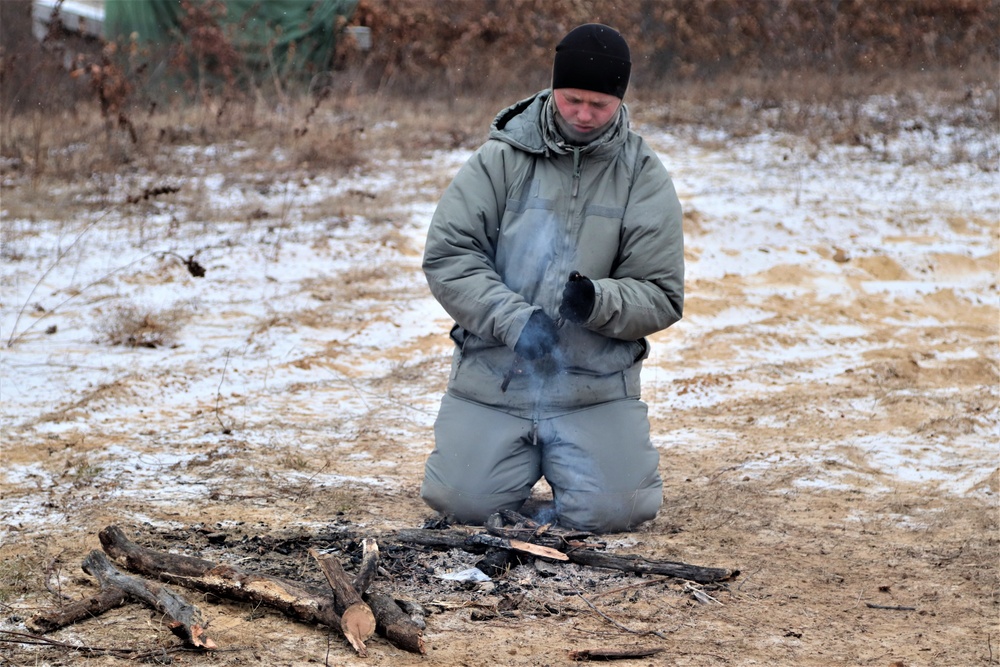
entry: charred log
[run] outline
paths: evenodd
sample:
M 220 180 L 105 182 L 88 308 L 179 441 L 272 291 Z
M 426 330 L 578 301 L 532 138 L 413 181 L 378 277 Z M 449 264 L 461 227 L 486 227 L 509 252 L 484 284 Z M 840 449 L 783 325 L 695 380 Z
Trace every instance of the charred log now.
M 99 593 L 81 599 L 56 609 L 38 613 L 26 622 L 26 627 L 33 632 L 45 634 L 87 619 L 95 617 L 124 604 L 128 597 L 125 591 L 118 587 L 104 588 Z
M 278 610 L 297 620 L 337 628 L 341 628 L 341 617 L 336 613 L 334 597 L 322 589 L 276 577 L 248 572 L 229 565 L 221 565 L 199 558 L 161 552 L 143 547 L 132 542 L 118 526 L 111 526 L 101 531 L 99 535 L 104 550 L 112 557 L 123 561 L 126 568 L 133 572 L 162 581 L 213 594 L 226 599 L 262 604 Z
M 333 591 L 337 611 L 341 616 L 341 631 L 360 656 L 367 657 L 367 649 L 364 642 L 374 634 L 376 629 L 376 621 L 371 609 L 363 600 L 337 559 L 329 554 L 322 554 L 314 549 L 309 549 L 310 554 L 318 563 Z
M 320 588 L 280 578 L 244 571 L 238 568 L 198 558 L 166 553 L 140 546 L 132 542 L 118 526 L 110 526 L 101 531 L 99 537 L 106 552 L 113 557 L 122 560 L 131 571 L 153 578 L 209 593 L 226 599 L 263 604 L 278 610 L 296 620 L 338 629 L 342 628 L 342 617 L 336 612 L 337 604 L 335 596 Z M 397 647 L 411 652 L 424 653 L 424 645 L 420 628 L 404 615 L 400 616 L 397 605 L 383 604 L 379 601 L 369 604 L 376 619 L 376 630 Z M 372 572 L 377 571 L 377 546 L 368 558 Z
M 124 591 L 132 598 L 142 602 L 153 609 L 164 614 L 169 619 L 168 625 L 173 633 L 182 639 L 185 643 L 197 648 L 212 649 L 216 648 L 215 642 L 205 635 L 206 624 L 199 608 L 164 586 L 141 578 L 127 575 L 119 571 L 102 552 L 94 550 L 83 560 L 83 570 L 98 579 L 103 589 L 116 587 Z
M 636 648 L 634 649 L 589 649 L 569 651 L 568 656 L 570 660 L 579 661 L 604 661 L 626 659 L 633 659 L 652 656 L 661 652 L 665 649 L 659 648 Z
M 739 575 L 739 570 L 702 567 L 679 562 L 653 560 L 637 555 L 619 555 L 588 549 L 577 549 L 566 552 L 570 562 L 582 565 L 612 569 L 639 574 L 655 574 L 702 583 L 714 583 L 730 580 Z
M 371 585 L 378 571 L 379 561 L 379 548 L 376 540 L 371 538 L 366 538 L 362 541 L 363 549 L 363 557 L 353 582 L 353 588 L 360 593 L 363 597 Z
M 376 618 L 378 632 L 398 648 L 415 653 L 426 654 L 426 649 L 421 628 L 406 614 L 402 610 L 391 596 L 378 593 L 370 593 L 364 597 Z
M 737 577 L 740 571 L 720 568 L 703 567 L 679 562 L 655 560 L 636 555 L 616 555 L 590 548 L 566 548 L 563 560 L 586 566 L 608 568 L 638 574 L 655 574 L 704 583 L 714 583 L 729 580 Z M 395 539 L 402 542 L 440 549 L 461 549 L 474 553 L 484 553 L 488 548 L 502 546 L 503 542 L 484 539 L 493 536 L 472 535 L 460 530 L 440 530 L 414 529 L 395 532 Z M 517 544 L 517 540 L 506 540 L 512 544 Z

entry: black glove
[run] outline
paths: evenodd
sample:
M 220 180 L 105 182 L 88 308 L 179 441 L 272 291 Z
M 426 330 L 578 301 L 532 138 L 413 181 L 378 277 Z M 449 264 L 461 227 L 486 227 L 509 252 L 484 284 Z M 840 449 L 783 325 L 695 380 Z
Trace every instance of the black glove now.
M 559 338 L 557 324 L 542 311 L 538 310 L 532 314 L 522 331 L 514 347 L 515 353 L 528 360 L 538 359 L 550 353 L 557 343 Z
M 596 299 L 596 290 L 592 281 L 577 271 L 572 271 L 564 288 L 562 302 L 559 309 L 560 315 L 573 322 L 580 323 L 587 320 L 593 311 Z

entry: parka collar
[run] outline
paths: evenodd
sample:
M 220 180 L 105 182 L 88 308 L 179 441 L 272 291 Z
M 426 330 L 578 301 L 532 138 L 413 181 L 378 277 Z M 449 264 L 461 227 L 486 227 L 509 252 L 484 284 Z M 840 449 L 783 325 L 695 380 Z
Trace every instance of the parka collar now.
M 580 147 L 570 146 L 564 142 L 555 127 L 547 108 L 552 89 L 546 89 L 530 97 L 515 103 L 499 113 L 491 124 L 490 138 L 503 141 L 528 153 L 541 154 L 568 154 L 578 148 L 581 154 L 599 157 L 616 153 L 626 141 L 629 127 L 628 111 L 625 103 L 621 105 L 615 126 L 587 145 Z

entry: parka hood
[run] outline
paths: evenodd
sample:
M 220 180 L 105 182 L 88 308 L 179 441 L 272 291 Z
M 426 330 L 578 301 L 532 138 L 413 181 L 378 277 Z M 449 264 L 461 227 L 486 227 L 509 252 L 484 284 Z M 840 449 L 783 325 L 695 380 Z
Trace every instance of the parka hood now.
M 586 146 L 574 147 L 564 143 L 548 117 L 547 107 L 550 103 L 552 90 L 547 89 L 514 104 L 501 111 L 495 118 L 490 129 L 490 138 L 503 141 L 523 151 L 534 154 L 566 154 L 578 147 L 583 155 L 599 156 L 616 154 L 627 139 L 629 127 L 628 109 L 624 102 L 620 108 L 612 128 Z

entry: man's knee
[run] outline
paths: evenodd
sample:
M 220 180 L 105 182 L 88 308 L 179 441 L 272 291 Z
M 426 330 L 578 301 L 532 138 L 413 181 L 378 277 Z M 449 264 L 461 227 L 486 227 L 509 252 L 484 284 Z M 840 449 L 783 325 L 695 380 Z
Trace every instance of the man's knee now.
M 662 483 L 628 493 L 603 493 L 572 491 L 561 491 L 556 499 L 556 507 L 559 517 L 559 522 L 571 528 L 599 533 L 618 532 L 632 530 L 640 524 L 655 517 L 662 503 Z
M 525 491 L 508 492 L 483 495 L 457 489 L 425 477 L 421 489 L 421 497 L 430 507 L 444 515 L 453 517 L 459 522 L 469 524 L 483 524 L 490 515 L 502 509 L 518 510 L 522 506 L 530 492 L 530 487 Z
M 534 484 L 541 477 L 539 448 L 528 445 L 525 440 L 532 422 L 500 411 L 445 395 L 435 426 L 435 447 L 426 461 L 421 496 L 431 508 L 466 523 L 481 523 L 491 514 L 501 509 L 518 509 L 528 497 Z

